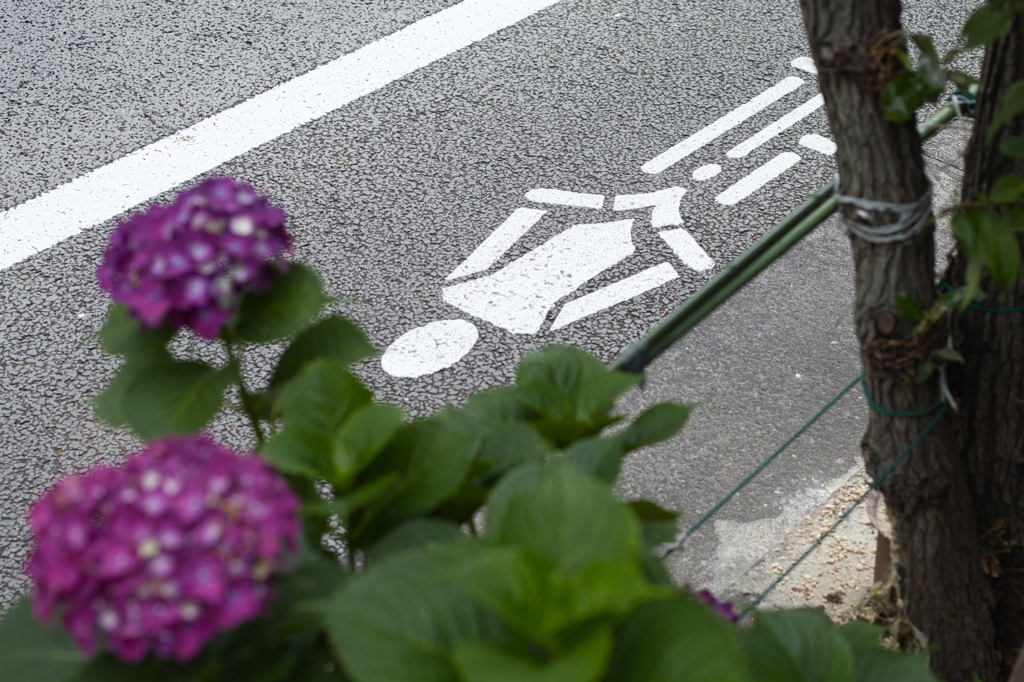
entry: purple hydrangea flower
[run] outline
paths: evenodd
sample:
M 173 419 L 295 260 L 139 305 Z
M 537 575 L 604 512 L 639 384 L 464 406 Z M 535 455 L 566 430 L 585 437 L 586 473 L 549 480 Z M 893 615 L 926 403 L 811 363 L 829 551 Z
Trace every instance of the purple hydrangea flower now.
M 705 589 L 694 594 L 695 598 L 714 612 L 720 616 L 735 623 L 739 621 L 739 616 L 735 613 L 731 602 L 718 600 L 709 590 Z
M 212 178 L 180 194 L 170 206 L 153 205 L 146 212 L 133 215 L 121 223 L 112 235 L 97 275 L 100 285 L 148 327 L 155 328 L 167 322 L 174 328 L 188 326 L 205 339 L 215 338 L 236 309 L 242 290 L 263 291 L 270 287 L 275 269 L 282 270 L 288 266 L 281 256 L 290 249 L 291 238 L 284 228 L 285 214 L 246 184 L 227 178 Z
M 90 656 L 102 644 L 125 662 L 138 662 L 150 652 L 161 658 L 192 659 L 212 636 L 262 613 L 272 596 L 269 578 L 286 566 L 297 546 L 299 501 L 282 477 L 255 454 L 239 455 L 203 436 L 166 438 L 152 443 L 117 468 L 102 467 L 64 479 L 33 506 L 28 516 L 35 543 L 25 572 L 35 581 L 32 596 L 35 616 L 47 624 L 57 614 L 79 647 Z

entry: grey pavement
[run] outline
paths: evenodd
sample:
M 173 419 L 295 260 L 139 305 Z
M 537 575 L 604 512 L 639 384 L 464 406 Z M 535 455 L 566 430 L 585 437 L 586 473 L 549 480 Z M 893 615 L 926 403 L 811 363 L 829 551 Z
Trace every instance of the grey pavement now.
M 562 300 L 562 304 L 662 262 L 672 262 L 680 277 L 641 296 L 552 332 L 555 306 L 539 334 L 517 335 L 475 319 L 481 338 L 469 354 L 450 368 L 415 380 L 390 377 L 374 359 L 357 370 L 378 395 L 420 416 L 511 377 L 519 357 L 551 341 L 576 344 L 610 361 L 834 174 L 832 158 L 796 145 L 803 134 L 829 135 L 820 109 L 744 158 L 726 159 L 726 151 L 814 94 L 814 76 L 792 68 L 792 59 L 808 55 L 796 0 L 770 5 L 752 0 L 565 0 L 207 173 L 244 178 L 287 210 L 298 257 L 320 269 L 341 310 L 363 325 L 378 348 L 385 348 L 401 334 L 435 320 L 470 318 L 441 300 L 446 276 L 538 187 L 616 196 L 684 186 L 683 226 L 717 263 L 714 271 L 700 272 L 685 268 L 638 213 L 632 237 L 637 251 Z M 0 0 L 0 89 L 0 210 L 16 205 L 455 3 L 376 0 L 322 2 L 81 0 L 74 3 Z M 625 493 L 653 497 L 689 512 L 714 499 L 738 474 L 856 372 L 853 341 L 846 333 L 850 283 L 839 236 L 818 232 L 763 278 L 769 284 L 746 309 L 725 308 L 654 366 L 646 394 L 705 401 L 719 412 L 699 411 L 679 442 L 637 457 L 622 482 Z M 93 337 L 107 305 L 92 276 L 116 218 L 83 232 L 0 272 L 0 603 L 24 587 L 18 574 L 27 549 L 23 515 L 31 499 L 67 472 L 118 459 L 136 445 L 128 434 L 109 430 L 91 417 L 91 399 L 113 375 L 117 362 L 102 355 Z M 809 455 L 788 459 L 730 518 L 738 524 L 777 518 L 786 505 L 850 470 L 857 428 L 846 426 L 842 436 L 812 436 Z M 795 75 L 808 83 L 658 176 L 641 173 L 640 165 L 778 82 Z M 499 268 L 576 223 L 621 220 L 623 213 L 552 207 L 552 212 L 493 266 Z M 713 201 L 722 189 L 782 152 L 799 152 L 800 164 L 733 207 Z M 911 28 L 936 34 L 940 49 L 952 46 L 953 28 L 971 9 L 959 3 L 915 1 L 905 11 Z M 680 561 L 679 576 L 706 581 L 717 551 L 714 538 L 704 538 Z M 218 437 L 245 446 L 238 423 L 227 416 L 212 427 Z M 720 163 L 723 173 L 702 183 L 690 178 L 695 167 Z M 218 353 L 186 335 L 179 347 L 207 358 Z M 251 380 L 267 376 L 274 349 L 253 363 Z M 837 407 L 838 416 L 855 423 L 859 407 L 854 399 Z M 793 308 L 819 310 L 818 319 L 798 321 Z

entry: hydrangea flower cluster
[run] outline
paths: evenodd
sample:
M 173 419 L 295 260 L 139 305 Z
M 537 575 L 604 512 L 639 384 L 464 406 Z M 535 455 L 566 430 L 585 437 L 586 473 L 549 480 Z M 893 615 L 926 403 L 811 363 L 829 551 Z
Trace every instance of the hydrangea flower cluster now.
M 288 267 L 282 257 L 290 248 L 291 238 L 284 228 L 285 214 L 246 184 L 227 178 L 212 178 L 180 194 L 170 206 L 153 205 L 146 212 L 133 215 L 121 223 L 112 235 L 97 275 L 100 285 L 148 327 L 155 328 L 167 322 L 174 328 L 188 326 L 205 339 L 215 338 L 236 309 L 242 290 L 263 291 L 270 287 L 275 269 Z
M 28 517 L 35 542 L 26 570 L 35 583 L 32 595 L 35 617 L 48 624 L 56 612 L 81 650 L 92 656 L 100 643 L 126 662 L 140 662 L 148 653 L 185 662 L 199 653 L 209 638 L 261 613 L 272 597 L 269 579 L 286 565 L 296 548 L 300 526 L 298 515 L 299 501 L 282 478 L 255 454 L 239 455 L 204 436 L 166 438 L 152 443 L 118 468 L 102 467 L 65 479 L 34 505 Z

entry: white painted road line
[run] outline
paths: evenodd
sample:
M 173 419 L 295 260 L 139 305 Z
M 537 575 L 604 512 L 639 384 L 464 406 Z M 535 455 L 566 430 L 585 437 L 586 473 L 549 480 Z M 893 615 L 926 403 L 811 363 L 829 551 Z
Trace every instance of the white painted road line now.
M 823 154 L 832 155 L 836 152 L 837 148 L 836 143 L 820 135 L 814 134 L 809 134 L 804 136 L 799 140 L 799 144 L 803 146 Z
M 808 57 L 799 57 L 792 60 L 791 65 L 793 67 L 811 74 L 817 75 L 817 69 L 812 58 Z
M 552 5 L 560 0 L 467 0 L 410 25 L 401 30 L 124 157 L 0 214 L 0 270 L 82 231 L 111 218 L 263 144 L 327 114 Z
M 581 193 L 552 189 L 541 188 L 530 190 L 525 196 L 527 200 L 540 203 L 592 209 L 601 209 L 604 203 L 604 195 Z
M 795 77 L 789 77 L 705 127 L 643 165 L 640 169 L 645 173 L 656 174 L 661 172 L 756 114 L 804 84 L 802 79 Z
M 805 103 L 766 127 L 754 135 L 729 150 L 726 155 L 730 158 L 737 158 L 744 157 L 750 152 L 800 121 L 824 105 L 824 95 L 820 94 Z
M 680 187 L 671 187 L 655 192 L 640 194 L 616 196 L 613 206 L 614 211 L 631 210 L 652 207 L 652 227 L 656 228 L 682 224 L 683 220 L 679 210 L 681 200 L 687 189 Z
M 495 263 L 506 251 L 549 211 L 526 208 L 519 208 L 476 248 L 446 279 L 450 281 L 485 270 Z
M 669 263 L 662 263 L 607 286 L 599 290 L 573 300 L 565 305 L 552 325 L 551 330 L 556 330 L 569 324 L 652 290 L 680 276 Z
M 659 232 L 659 236 L 670 246 L 678 258 L 688 267 L 698 272 L 706 271 L 714 267 L 714 261 L 685 229 L 672 230 Z
M 800 161 L 800 156 L 791 152 L 785 152 L 778 155 L 732 185 L 716 197 L 716 202 L 726 205 L 733 205 L 744 199 L 787 170 Z

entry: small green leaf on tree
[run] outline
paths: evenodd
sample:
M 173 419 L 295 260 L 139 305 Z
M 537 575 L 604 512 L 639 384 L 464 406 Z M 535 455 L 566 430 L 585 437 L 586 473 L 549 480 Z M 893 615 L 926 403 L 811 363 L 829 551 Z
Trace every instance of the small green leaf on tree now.
M 899 73 L 886 86 L 882 98 L 886 119 L 895 122 L 903 122 L 909 120 L 922 102 L 915 88 L 911 75 L 907 73 Z
M 371 542 L 399 522 L 411 517 L 431 511 L 457 491 L 464 480 L 476 453 L 476 439 L 460 430 L 451 428 L 439 419 L 429 419 L 404 426 L 356 480 L 360 484 L 386 473 L 396 473 L 400 479 L 381 498 L 369 506 L 354 519 L 350 532 L 353 543 Z
M 912 34 L 911 37 L 912 42 L 916 45 L 923 55 L 930 57 L 938 62 L 938 57 L 933 40 L 928 34 Z
M 1002 154 L 1017 160 L 1024 159 L 1024 136 L 1018 136 L 1003 141 L 1000 145 L 999 150 Z
M 300 264 L 292 263 L 287 273 L 277 274 L 270 289 L 264 292 L 246 294 L 240 304 L 238 319 L 233 334 L 240 340 L 260 343 L 278 340 L 296 333 L 304 327 L 317 315 L 328 300 L 323 291 L 319 277 L 314 271 Z
M 985 265 L 1001 290 L 1007 290 L 1016 279 L 1020 267 L 1021 255 L 1017 236 L 1010 226 L 999 216 L 993 212 L 986 212 L 981 215 L 980 231 L 981 249 Z
M 917 67 L 913 79 L 915 85 L 924 101 L 934 101 L 944 90 L 947 79 L 947 73 L 942 67 L 931 37 L 923 34 L 913 34 L 912 39 L 920 51 Z
M 492 482 L 500 475 L 523 463 L 543 461 L 552 451 L 550 444 L 541 437 L 539 433 L 528 424 L 520 422 L 497 426 L 484 435 L 477 456 L 478 463 L 485 465 L 487 472 L 486 478 Z
M 667 510 L 652 502 L 645 500 L 639 500 L 628 503 L 627 506 L 642 523 L 661 521 L 670 522 L 675 522 L 679 515 L 678 513 Z
M 955 84 L 958 89 L 963 93 L 967 93 L 970 91 L 970 87 L 978 82 L 976 78 L 962 71 L 950 70 L 947 74 L 948 79 Z
M 980 211 L 969 211 L 955 214 L 951 221 L 953 234 L 956 241 L 958 250 L 968 259 L 981 257 L 980 238 Z
M 482 553 L 478 563 L 461 577 L 468 590 L 482 603 L 494 611 L 509 628 L 550 654 L 564 651 L 581 626 L 601 618 L 624 616 L 642 603 L 671 595 L 673 590 L 651 585 L 644 577 L 637 557 L 608 561 L 599 560 L 567 571 L 564 566 L 553 565 L 543 557 L 514 545 L 504 545 Z
M 577 348 L 552 345 L 533 352 L 526 356 L 517 369 L 517 383 L 509 392 L 522 406 L 533 413 L 531 421 L 535 429 L 556 446 L 563 448 L 576 441 L 599 433 L 602 429 L 618 420 L 609 414 L 619 396 L 640 380 L 639 376 L 610 370 L 595 357 Z
M 963 49 L 958 47 L 949 49 L 942 57 L 940 61 L 944 64 L 948 64 L 958 57 L 963 53 Z
M 981 257 L 968 258 L 968 262 L 965 271 L 965 293 L 960 306 L 960 311 L 963 312 L 975 298 L 981 296 L 981 279 L 984 269 L 984 263 Z
M 1000 128 L 1013 117 L 1024 112 L 1024 80 L 1012 84 L 1004 93 L 1002 101 L 993 117 L 986 134 L 986 144 L 991 144 Z
M 1002 175 L 994 184 L 990 192 L 989 197 L 992 202 L 996 204 L 1002 204 L 1011 203 L 1017 201 L 1024 192 L 1024 178 L 1013 175 Z
M 895 304 L 897 308 L 904 317 L 915 325 L 923 319 L 925 312 L 924 308 L 913 295 L 907 292 L 898 292 L 895 296 Z
M 301 509 L 304 529 L 308 537 L 320 536 L 328 529 L 329 519 L 335 514 L 343 520 L 347 517 L 348 510 L 344 502 L 337 500 L 325 501 L 321 499 L 308 499 Z
M 953 362 L 961 364 L 965 364 L 965 360 L 961 354 L 953 348 L 946 347 L 937 350 L 932 353 L 933 358 L 940 361 Z
M 390 490 L 395 487 L 399 480 L 398 472 L 390 471 L 375 478 L 344 494 L 338 501 L 344 505 L 346 514 L 350 515 L 374 504 L 381 498 L 389 494 Z
M 963 31 L 968 49 L 988 44 L 996 40 L 1010 21 L 1013 15 L 1009 12 L 989 4 L 984 4 L 975 11 L 964 25 Z
M 930 360 L 924 360 L 916 366 L 915 372 L 913 376 L 913 381 L 916 383 L 921 384 L 928 381 L 933 376 L 935 369 L 935 363 Z
M 373 480 L 330 501 L 324 501 L 317 495 L 315 499 L 307 496 L 302 509 L 307 533 L 312 525 L 316 530 L 316 536 L 326 530 L 328 518 L 336 514 L 347 527 L 352 515 L 376 503 L 389 494 L 398 480 L 398 475 L 394 472 L 389 472 Z

